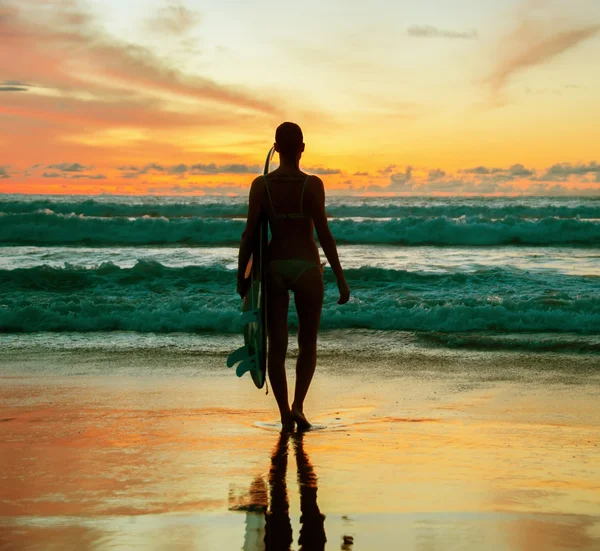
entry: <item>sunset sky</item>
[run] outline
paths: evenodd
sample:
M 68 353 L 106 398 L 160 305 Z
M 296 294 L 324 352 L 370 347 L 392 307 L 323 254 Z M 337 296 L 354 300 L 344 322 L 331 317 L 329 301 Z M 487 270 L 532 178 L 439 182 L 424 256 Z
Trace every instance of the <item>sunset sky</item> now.
M 600 69 L 600 0 L 369 0 L 308 0 L 303 2 L 208 0 L 0 0 L 0 193 L 166 194 L 245 193 L 272 143 L 277 124 L 288 119 L 302 126 L 307 146 L 301 168 L 322 177 L 330 193 L 379 194 L 483 194 L 600 195 Z

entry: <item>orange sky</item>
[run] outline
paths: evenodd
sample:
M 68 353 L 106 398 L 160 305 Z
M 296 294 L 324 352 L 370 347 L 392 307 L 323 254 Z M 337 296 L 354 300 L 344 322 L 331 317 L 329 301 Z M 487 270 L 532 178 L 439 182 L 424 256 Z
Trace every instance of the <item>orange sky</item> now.
M 600 72 L 593 70 L 600 55 L 600 4 L 594 0 L 573 0 L 566 11 L 564 2 L 549 0 L 512 0 L 501 2 L 466 0 L 410 2 L 332 0 L 326 4 L 309 0 L 299 7 L 268 0 L 249 3 L 149 0 L 144 1 L 6 0 L 0 6 L 0 193 L 67 193 L 170 194 L 245 193 L 272 142 L 275 127 L 285 119 L 301 124 L 307 145 L 302 168 L 322 176 L 330 192 L 372 194 L 600 194 L 600 142 L 598 90 Z

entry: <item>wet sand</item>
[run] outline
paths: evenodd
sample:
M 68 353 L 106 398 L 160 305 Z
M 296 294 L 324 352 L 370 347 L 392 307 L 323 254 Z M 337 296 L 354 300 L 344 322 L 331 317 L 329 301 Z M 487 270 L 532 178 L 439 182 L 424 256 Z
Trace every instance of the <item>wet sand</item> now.
M 462 353 L 322 358 L 306 407 L 309 418 L 323 429 L 282 439 L 277 429 L 274 399 L 223 367 L 223 357 L 168 354 L 37 352 L 0 355 L 0 550 L 94 549 L 261 550 L 269 540 L 272 549 L 421 550 L 600 550 L 600 359 L 587 356 Z

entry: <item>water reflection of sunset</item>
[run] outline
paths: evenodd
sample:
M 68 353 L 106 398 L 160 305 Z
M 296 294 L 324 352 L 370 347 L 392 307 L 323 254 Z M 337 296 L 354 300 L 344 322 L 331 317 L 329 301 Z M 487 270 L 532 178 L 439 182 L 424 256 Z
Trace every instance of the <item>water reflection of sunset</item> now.
M 249 537 L 249 526 L 256 536 L 267 524 L 248 522 L 247 490 L 259 516 L 268 511 L 288 519 L 293 541 L 297 542 L 307 519 L 323 516 L 327 543 L 338 549 L 343 536 L 350 536 L 365 549 L 379 549 L 393 541 L 404 541 L 406 549 L 446 549 L 449 542 L 471 549 L 484 539 L 495 549 L 562 549 L 560 542 L 568 541 L 572 549 L 591 550 L 598 544 L 598 464 L 596 451 L 599 421 L 593 390 L 583 384 L 575 394 L 570 387 L 542 382 L 477 384 L 457 389 L 450 374 L 429 381 L 410 377 L 382 378 L 373 366 L 373 382 L 322 373 L 307 406 L 314 414 L 314 422 L 328 427 L 300 438 L 280 438 L 276 430 L 268 430 L 271 412 L 263 396 L 224 374 L 193 379 L 156 377 L 3 379 L 0 468 L 5 473 L 0 511 L 3 537 L 35 550 L 50 539 L 81 542 L 81 549 L 94 548 L 99 542 L 124 541 L 154 549 L 167 542 L 187 548 L 203 543 L 210 550 L 226 540 L 237 550 Z

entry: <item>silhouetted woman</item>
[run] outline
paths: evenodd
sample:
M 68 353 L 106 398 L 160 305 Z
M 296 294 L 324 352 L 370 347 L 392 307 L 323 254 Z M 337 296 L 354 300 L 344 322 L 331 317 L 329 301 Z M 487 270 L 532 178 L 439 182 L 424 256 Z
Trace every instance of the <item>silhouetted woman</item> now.
M 300 126 L 286 121 L 277 128 L 275 138 L 275 150 L 280 154 L 280 167 L 274 171 L 253 181 L 250 191 L 248 219 L 240 246 L 238 272 L 238 291 L 243 298 L 246 290 L 245 270 L 251 254 L 256 232 L 261 215 L 267 213 L 272 237 L 267 250 L 267 318 L 269 343 L 268 354 L 268 373 L 279 409 L 284 430 L 292 430 L 295 422 L 300 430 L 307 430 L 310 426 L 303 412 L 303 404 L 315 370 L 317 353 L 317 335 L 320 321 L 324 292 L 321 262 L 313 234 L 316 229 L 320 244 L 337 279 L 340 296 L 338 303 L 343 304 L 349 300 L 350 292 L 341 267 L 335 242 L 328 225 L 325 209 L 325 195 L 323 181 L 316 176 L 304 174 L 298 166 L 305 147 Z M 296 367 L 296 384 L 293 404 L 289 406 L 285 363 L 288 341 L 288 311 L 290 290 L 294 292 L 294 299 L 299 322 L 298 333 L 299 352 Z

